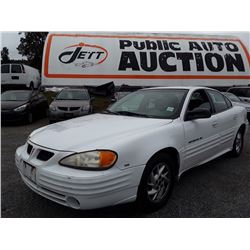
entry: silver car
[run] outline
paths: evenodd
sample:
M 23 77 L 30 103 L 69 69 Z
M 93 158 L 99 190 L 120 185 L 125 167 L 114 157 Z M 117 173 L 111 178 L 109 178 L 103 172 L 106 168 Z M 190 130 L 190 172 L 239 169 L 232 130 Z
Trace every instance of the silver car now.
M 61 90 L 49 107 L 49 117 L 50 123 L 57 121 L 60 121 L 77 117 L 83 116 L 91 113 L 92 112 L 91 99 L 87 90 L 85 89 L 66 89 L 68 88 Z

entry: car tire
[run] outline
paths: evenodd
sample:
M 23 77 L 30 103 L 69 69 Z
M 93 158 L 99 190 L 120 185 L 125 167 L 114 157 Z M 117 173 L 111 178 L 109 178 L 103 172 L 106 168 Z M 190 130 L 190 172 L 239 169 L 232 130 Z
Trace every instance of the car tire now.
M 32 82 L 30 82 L 29 90 L 30 88 L 30 90 L 34 90 L 34 83 Z
M 148 162 L 143 173 L 138 190 L 137 195 L 137 201 L 138 205 L 147 210 L 153 211 L 158 209 L 165 205 L 170 195 L 174 185 L 175 179 L 174 173 L 175 163 L 171 156 L 163 153 L 159 153 Z
M 49 110 L 47 106 L 44 110 L 44 115 L 43 113 L 44 117 L 49 117 Z
M 31 111 L 30 110 L 27 116 L 27 123 L 30 124 L 32 123 L 34 119 L 33 120 L 33 115 Z
M 244 134 L 242 129 L 239 129 L 236 135 L 234 142 L 232 152 L 231 150 L 231 155 L 234 157 L 239 157 L 241 154 L 243 148 L 244 142 Z

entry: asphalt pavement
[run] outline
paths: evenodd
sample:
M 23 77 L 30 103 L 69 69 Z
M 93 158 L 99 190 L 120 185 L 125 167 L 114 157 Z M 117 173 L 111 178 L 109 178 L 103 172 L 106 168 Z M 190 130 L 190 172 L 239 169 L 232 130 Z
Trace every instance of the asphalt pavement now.
M 228 154 L 201 166 L 188 171 L 181 176 L 180 181 L 176 184 L 172 194 L 166 206 L 155 212 L 147 212 L 137 207 L 134 203 L 88 211 L 76 210 L 62 206 L 46 199 L 33 192 L 23 183 L 14 163 L 14 157 L 16 148 L 24 143 L 30 133 L 35 129 L 48 124 L 48 119 L 42 119 L 30 125 L 14 125 L 2 126 L 1 131 L 1 217 L 29 217 L 33 218 L 38 217 L 59 217 L 61 218 L 68 217 L 158 217 L 162 218 L 167 217 L 181 218 L 188 217 L 250 217 L 250 129 L 248 132 L 245 141 L 245 145 L 242 154 L 239 158 L 231 158 Z

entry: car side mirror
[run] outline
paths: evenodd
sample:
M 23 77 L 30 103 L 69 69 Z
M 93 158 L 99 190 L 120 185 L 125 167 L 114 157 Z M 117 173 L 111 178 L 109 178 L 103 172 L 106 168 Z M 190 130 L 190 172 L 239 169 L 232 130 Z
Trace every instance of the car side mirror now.
M 187 121 L 191 120 L 202 119 L 210 118 L 211 116 L 211 111 L 208 109 L 198 108 L 196 109 L 195 109 L 191 111 L 187 111 L 186 118 L 185 120 Z
M 94 101 L 95 99 L 95 97 L 91 97 L 90 100 L 90 101 Z

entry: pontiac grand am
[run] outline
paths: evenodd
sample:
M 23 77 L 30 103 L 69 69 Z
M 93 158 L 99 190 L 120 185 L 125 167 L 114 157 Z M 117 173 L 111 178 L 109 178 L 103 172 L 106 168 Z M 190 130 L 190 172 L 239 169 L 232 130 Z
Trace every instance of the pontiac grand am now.
M 215 90 L 202 87 L 160 87 L 140 90 L 132 93 L 123 98 L 102 113 L 94 114 L 43 127 L 32 132 L 24 145 L 16 150 L 15 162 L 19 172 L 25 184 L 35 192 L 57 203 L 77 209 L 92 209 L 135 201 L 147 208 L 157 209 L 164 205 L 170 195 L 175 181 L 187 170 L 205 163 L 228 152 L 233 156 L 238 157 L 241 153 L 248 123 L 246 109 L 232 104 L 228 98 Z

